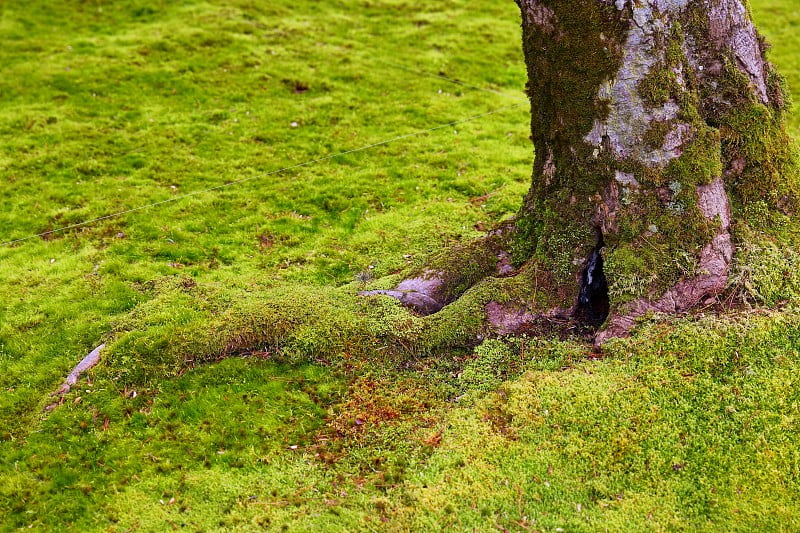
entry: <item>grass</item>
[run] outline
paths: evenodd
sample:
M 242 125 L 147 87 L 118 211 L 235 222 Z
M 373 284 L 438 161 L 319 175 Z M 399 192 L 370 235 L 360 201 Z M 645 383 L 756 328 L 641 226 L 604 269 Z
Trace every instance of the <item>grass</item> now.
M 102 530 L 225 529 L 345 530 L 630 529 L 798 529 L 798 351 L 797 310 L 645 325 L 635 338 L 612 345 L 610 358 L 590 361 L 583 345 L 530 338 L 400 362 L 377 346 L 355 346 L 320 354 L 318 331 L 296 338 L 292 353 L 264 352 L 189 369 L 184 365 L 123 383 L 113 378 L 129 361 L 109 359 L 51 415 L 41 411 L 65 374 L 110 331 L 127 331 L 141 353 L 168 353 L 178 330 L 213 342 L 214 330 L 197 333 L 204 322 L 226 323 L 225 308 L 255 306 L 261 294 L 278 294 L 302 311 L 336 319 L 335 299 L 365 280 L 389 275 L 422 261 L 446 244 L 466 240 L 514 212 L 528 186 L 531 158 L 525 105 L 273 175 L 279 169 L 524 102 L 518 15 L 514 3 L 359 1 L 328 3 L 268 2 L 9 2 L 0 4 L 0 140 L 0 240 L 4 242 L 156 202 L 175 201 L 0 248 L 0 528 Z M 758 25 L 774 44 L 772 56 L 796 93 L 800 86 L 798 20 L 792 1 L 759 2 L 751 2 Z M 239 180 L 249 180 L 185 198 L 179 197 Z M 790 133 L 800 135 L 800 118 L 791 116 Z M 496 93 L 451 83 L 437 73 Z M 498 364 L 498 372 L 483 372 L 483 360 Z

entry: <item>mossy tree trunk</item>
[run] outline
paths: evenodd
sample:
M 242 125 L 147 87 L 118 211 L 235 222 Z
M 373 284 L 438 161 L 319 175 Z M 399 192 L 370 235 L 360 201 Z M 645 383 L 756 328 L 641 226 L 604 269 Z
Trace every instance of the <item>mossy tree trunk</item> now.
M 483 240 L 437 260 L 393 290 L 369 292 L 392 295 L 424 315 L 437 312 L 482 278 L 524 275 L 535 285 L 533 299 L 519 291 L 485 303 L 487 320 L 497 333 L 518 331 L 544 317 L 568 318 L 600 330 L 596 342 L 627 333 L 636 318 L 651 312 L 680 313 L 719 294 L 725 288 L 736 247 L 732 226 L 745 221 L 748 205 L 790 213 L 796 197 L 793 153 L 782 122 L 787 100 L 780 78 L 765 57 L 766 45 L 756 31 L 743 0 L 516 0 L 521 10 L 524 55 L 528 73 L 527 91 L 531 102 L 531 136 L 535 149 L 532 185 L 515 220 Z
M 518 0 L 522 15 L 523 41 L 532 118 L 531 131 L 536 153 L 532 185 L 517 219 L 516 256 L 519 262 L 535 257 L 552 270 L 557 305 L 572 306 L 577 318 L 601 324 L 611 312 L 599 340 L 628 331 L 635 318 L 651 311 L 672 313 L 684 311 L 725 288 L 735 245 L 731 237 L 731 221 L 749 202 L 765 202 L 772 209 L 792 210 L 791 147 L 782 124 L 786 98 L 780 79 L 764 55 L 766 48 L 741 0 Z

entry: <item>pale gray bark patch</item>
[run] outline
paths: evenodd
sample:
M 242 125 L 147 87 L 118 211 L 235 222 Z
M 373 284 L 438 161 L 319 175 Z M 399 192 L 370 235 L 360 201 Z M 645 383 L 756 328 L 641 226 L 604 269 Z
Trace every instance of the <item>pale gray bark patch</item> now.
M 681 11 L 688 6 L 689 0 L 655 0 L 651 3 L 661 12 L 676 12 Z M 615 5 L 620 12 L 632 1 L 630 0 L 615 0 Z
M 633 174 L 629 173 L 622 172 L 618 170 L 615 173 L 615 180 L 622 185 L 631 188 L 638 188 L 640 185 Z
M 681 109 L 676 102 L 669 101 L 658 107 L 648 108 L 639 93 L 639 85 L 665 52 L 658 46 L 656 36 L 666 32 L 668 16 L 686 7 L 686 1 L 649 0 L 644 2 L 635 2 L 632 6 L 633 20 L 625 41 L 622 65 L 614 78 L 601 85 L 597 95 L 600 99 L 610 101 L 609 115 L 603 120 L 595 119 L 592 129 L 583 140 L 602 150 L 605 138 L 618 159 L 633 158 L 652 166 L 662 166 L 681 155 L 681 147 L 688 138 L 692 128 L 687 124 L 677 124 L 668 135 L 662 148 L 654 150 L 644 142 L 643 136 L 653 122 L 675 121 Z M 680 72 L 679 81 L 684 77 Z
M 748 75 L 761 101 L 766 105 L 769 101 L 766 80 L 766 69 L 756 29 L 749 17 L 746 8 L 742 2 L 726 0 L 709 0 L 708 12 L 710 37 L 713 41 L 723 46 L 727 45 L 733 52 L 737 60 L 739 68 Z
M 708 185 L 701 185 L 697 187 L 698 197 L 698 205 L 704 216 L 710 220 L 720 217 L 721 225 L 721 230 L 728 231 L 730 227 L 731 219 L 730 207 L 727 195 L 724 188 L 723 179 L 719 178 Z

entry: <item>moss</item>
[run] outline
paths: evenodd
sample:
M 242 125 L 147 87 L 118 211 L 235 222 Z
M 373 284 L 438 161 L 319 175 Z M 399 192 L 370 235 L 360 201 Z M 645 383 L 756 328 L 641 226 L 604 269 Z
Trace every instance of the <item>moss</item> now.
M 522 265 L 532 257 L 538 246 L 539 237 L 542 233 L 543 223 L 540 217 L 531 216 L 531 209 L 526 209 L 524 213 L 520 213 L 515 223 L 516 229 L 516 234 L 512 241 L 511 251 L 512 257 L 512 263 L 516 268 Z
M 650 288 L 658 277 L 657 268 L 659 263 L 651 261 L 652 255 L 644 254 L 630 246 L 612 248 L 604 254 L 604 270 L 609 283 L 609 299 L 614 302 L 628 302 L 646 296 Z
M 766 63 L 767 73 L 767 85 L 770 102 L 774 105 L 777 111 L 782 112 L 790 111 L 792 108 L 792 96 L 789 90 L 786 79 L 777 71 L 771 63 Z
M 658 64 L 652 66 L 648 73 L 639 83 L 637 89 L 638 93 L 642 98 L 646 104 L 652 107 L 659 107 L 668 102 L 679 90 L 677 87 L 676 75 L 672 70 L 663 65 Z
M 738 172 L 731 173 L 729 180 L 737 200 L 743 205 L 756 200 L 765 200 L 775 209 L 786 209 L 787 204 L 793 210 L 798 198 L 798 157 L 796 143 L 789 138 L 779 114 L 762 104 L 754 103 L 731 111 L 722 118 L 720 128 L 724 160 L 738 164 Z
M 718 130 L 702 125 L 695 130 L 693 139 L 684 147 L 681 156 L 670 161 L 665 171 L 667 179 L 677 181 L 683 184 L 708 184 L 722 175 L 723 166 L 722 159 L 720 134 Z
M 505 223 L 483 238 L 473 240 L 453 246 L 426 262 L 423 270 L 409 276 L 419 275 L 424 276 L 426 271 L 438 272 L 442 275 L 446 291 L 443 295 L 443 300 L 448 303 L 453 301 L 480 280 L 496 273 L 499 253 L 511 248 L 511 242 L 515 229 L 509 223 Z
M 666 136 L 672 129 L 674 125 L 674 121 L 652 121 L 649 126 L 643 137 L 643 140 L 646 146 L 652 150 L 656 150 L 663 147 Z
M 709 24 L 707 8 L 701 3 L 690 2 L 686 9 L 681 12 L 681 27 L 687 34 L 692 36 L 698 42 L 702 42 L 708 37 L 710 29 Z
M 507 529 L 576 530 L 632 530 L 693 528 L 756 529 L 765 522 L 771 530 L 796 523 L 797 507 L 792 497 L 798 482 L 787 462 L 796 459 L 797 427 L 785 421 L 796 412 L 790 404 L 798 389 L 792 377 L 797 371 L 798 329 L 796 311 L 784 317 L 773 315 L 660 323 L 643 326 L 634 338 L 617 340 L 607 348 L 610 356 L 598 361 L 587 361 L 579 348 L 561 342 L 560 371 L 543 371 L 541 362 L 549 357 L 536 347 L 526 350 L 527 372 L 471 405 L 457 404 L 447 416 L 447 432 L 410 489 L 415 503 L 402 507 L 400 530 L 490 529 L 499 526 Z M 442 510 L 449 504 L 456 508 L 457 521 Z M 758 451 L 765 438 L 771 443 L 769 450 Z
M 800 255 L 795 248 L 783 246 L 778 242 L 763 238 L 757 240 L 740 243 L 736 262 L 731 274 L 730 285 L 739 290 L 757 304 L 772 307 L 782 302 L 800 300 Z
M 487 339 L 475 348 L 472 359 L 465 364 L 459 378 L 459 382 L 466 391 L 487 392 L 494 390 L 510 375 L 514 373 L 513 367 L 520 362 L 519 358 L 509 347 L 505 342 L 495 339 Z
M 616 231 L 605 236 L 604 266 L 613 309 L 617 309 L 626 303 L 641 297 L 656 297 L 682 279 L 695 275 L 696 257 L 700 250 L 713 236 L 716 230 L 716 223 L 705 218 L 698 208 L 695 185 L 674 181 L 652 190 L 630 192 L 636 197 L 629 202 L 622 202 L 615 218 Z
M 676 68 L 684 66 L 688 63 L 684 53 L 685 32 L 683 24 L 678 19 L 672 25 L 669 37 L 666 44 L 665 63 L 668 68 Z M 685 67 L 683 70 L 688 71 Z
M 731 270 L 729 285 L 732 293 L 742 297 L 745 301 L 759 305 L 774 306 L 782 303 L 800 301 L 800 254 L 798 250 L 800 243 L 800 235 L 792 217 L 788 217 L 775 210 L 765 201 L 756 201 L 748 204 L 742 208 L 742 218 L 749 222 L 736 225 L 733 235 L 736 243 L 737 250 Z
M 461 297 L 437 313 L 424 317 L 414 315 L 393 299 L 385 296 L 360 297 L 355 294 L 363 286 L 356 284 L 336 289 L 285 284 L 274 288 L 255 288 L 231 301 L 228 292 L 212 285 L 193 285 L 188 288 L 175 281 L 159 284 L 163 289 L 118 323 L 108 339 L 107 363 L 101 371 L 120 386 L 151 385 L 164 378 L 180 375 L 190 368 L 236 354 L 260 352 L 292 362 L 323 361 L 335 367 L 345 363 L 348 358 L 365 355 L 379 349 L 383 357 L 396 362 L 413 356 L 434 354 L 449 348 L 475 345 L 488 333 L 484 308 L 488 302 L 511 303 L 537 311 L 553 307 L 555 300 L 551 273 L 530 262 L 514 277 L 485 279 L 467 290 Z

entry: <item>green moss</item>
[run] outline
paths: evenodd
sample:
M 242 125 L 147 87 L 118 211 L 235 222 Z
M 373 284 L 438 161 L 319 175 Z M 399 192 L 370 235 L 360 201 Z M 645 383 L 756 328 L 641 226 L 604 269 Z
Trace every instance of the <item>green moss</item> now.
M 459 382 L 466 391 L 488 392 L 497 388 L 509 375 L 513 375 L 513 366 L 521 361 L 518 356 L 502 340 L 488 339 L 475 348 L 472 359 L 465 364 L 459 378 Z
M 792 110 L 792 96 L 787 84 L 786 78 L 779 73 L 771 63 L 766 63 L 767 73 L 767 85 L 769 98 L 779 112 L 785 112 Z
M 722 118 L 720 128 L 724 159 L 732 163 L 738 162 L 738 172 L 732 175 L 730 179 L 733 191 L 738 201 L 744 204 L 757 200 L 765 200 L 774 208 L 793 210 L 798 198 L 798 155 L 796 143 L 787 136 L 781 116 L 763 104 L 753 103 L 733 110 Z
M 646 104 L 652 107 L 659 107 L 668 102 L 675 93 L 680 92 L 677 88 L 677 83 L 675 73 L 669 68 L 663 65 L 653 65 L 645 77 L 639 83 L 637 87 L 638 94 L 640 95 Z
M 704 125 L 696 127 L 692 140 L 684 146 L 681 156 L 670 161 L 665 171 L 665 176 L 670 180 L 677 181 L 685 185 L 700 185 L 707 184 L 722 176 L 723 167 L 720 134 L 719 130 Z
M 674 121 L 652 121 L 649 126 L 643 137 L 643 140 L 647 147 L 653 150 L 661 149 L 663 147 L 666 136 L 671 131 L 674 126 Z
M 734 233 L 737 249 L 730 275 L 729 285 L 732 292 L 743 297 L 748 302 L 771 307 L 783 303 L 800 301 L 800 253 L 797 252 L 799 236 L 792 219 L 777 212 L 765 202 L 752 202 L 743 209 L 743 217 L 752 223 L 738 225 Z
M 703 5 L 694 3 L 690 3 L 687 7 L 681 14 L 681 27 L 698 42 L 702 42 L 708 37 L 710 29 L 707 8 Z
M 447 416 L 448 428 L 439 446 L 410 485 L 414 503 L 400 508 L 398 530 L 487 529 L 499 526 L 513 531 L 521 524 L 543 530 L 592 530 L 705 529 L 778 529 L 797 522 L 798 507 L 791 496 L 798 482 L 791 466 L 799 456 L 793 444 L 798 436 L 797 426 L 786 422 L 797 411 L 791 404 L 798 391 L 792 376 L 798 371 L 798 332 L 796 311 L 786 317 L 753 315 L 721 320 L 717 318 L 646 325 L 634 339 L 620 339 L 608 346 L 609 358 L 579 362 L 567 357 L 560 372 L 543 371 L 537 362 L 548 357 L 536 348 L 526 352 L 530 360 L 528 372 L 472 406 L 458 406 Z M 448 503 L 456 509 L 457 521 L 442 511 Z M 571 347 L 562 343 L 563 354 Z M 579 347 L 572 356 L 581 358 Z
M 614 302 L 628 302 L 646 296 L 658 277 L 658 268 L 661 258 L 652 254 L 644 254 L 639 250 L 629 246 L 608 249 L 604 255 L 604 271 L 609 282 L 609 298 Z
M 496 273 L 499 253 L 510 248 L 510 242 L 516 229 L 506 222 L 486 237 L 453 246 L 427 261 L 423 270 L 409 275 L 409 277 L 426 275 L 426 271 L 438 272 L 442 278 L 447 291 L 443 295 L 443 300 L 448 303 L 454 300 L 477 282 L 485 277 Z
M 585 344 L 536 339 L 507 342 L 527 374 L 473 405 L 453 401 L 461 392 L 457 375 L 471 353 L 441 346 L 477 343 L 482 325 L 473 318 L 489 298 L 550 309 L 556 285 L 534 260 L 517 279 L 488 279 L 440 317 L 416 318 L 388 298 L 357 299 L 355 290 L 396 282 L 398 273 L 451 243 L 470 239 L 477 221 L 488 224 L 513 212 L 526 189 L 530 160 L 526 113 L 523 109 L 403 142 L 171 204 L 109 220 L 58 237 L 0 249 L 0 376 L 0 528 L 47 530 L 236 530 L 341 531 L 689 529 L 798 530 L 797 361 L 800 316 L 791 308 L 696 322 L 673 319 L 641 326 L 633 338 L 609 343 L 604 360 L 591 360 Z M 168 2 L 144 9 L 127 2 L 80 3 L 7 0 L 2 4 L 0 105 L 0 227 L 10 238 L 171 197 L 171 184 L 186 193 L 327 153 L 505 104 L 496 95 L 459 89 L 450 94 L 443 82 L 392 70 L 374 60 L 412 58 L 421 70 L 446 73 L 512 93 L 523 84 L 517 39 L 519 16 L 507 2 L 407 2 L 265 3 Z M 793 221 L 765 201 L 737 203 L 737 217 L 769 233 L 768 241 L 741 253 L 754 301 L 778 302 L 795 296 Z M 775 59 L 798 87 L 796 0 L 759 1 L 753 5 L 777 40 Z M 577 169 L 564 157 L 558 188 L 579 171 L 590 177 L 570 208 L 571 194 L 558 194 L 556 208 L 578 224 L 591 223 L 591 196 L 613 177 L 602 162 Z M 41 409 L 65 373 L 112 328 L 108 357 L 57 410 L 44 416 Z M 592 234 L 521 220 L 534 236 L 561 229 L 551 246 L 567 262 L 569 238 L 594 242 Z M 619 254 L 630 268 L 682 260 L 669 250 L 647 256 L 645 240 Z M 311 88 L 297 95 L 279 82 L 287 71 Z M 670 181 L 643 169 L 632 171 L 640 182 L 667 187 Z M 683 240 L 697 225 L 669 226 L 668 209 L 659 225 Z M 334 289 L 362 271 L 380 279 Z M 691 188 L 686 180 L 675 201 L 689 206 Z M 551 253 L 532 238 L 524 255 Z M 251 357 L 211 361 L 255 346 Z M 326 365 L 276 363 L 312 358 Z M 794 132 L 799 117 L 784 114 Z M 490 199 L 470 204 L 468 198 L 490 194 Z M 628 224 L 632 236 L 648 229 Z M 578 50 L 589 65 L 592 50 Z
M 677 181 L 672 181 L 653 192 L 630 191 L 631 202 L 622 201 L 615 218 L 616 231 L 605 236 L 604 266 L 613 308 L 617 309 L 626 303 L 641 297 L 657 297 L 680 280 L 697 274 L 696 269 L 697 254 L 716 232 L 717 222 L 706 219 L 698 208 L 696 190 L 693 184 L 686 185 Z

